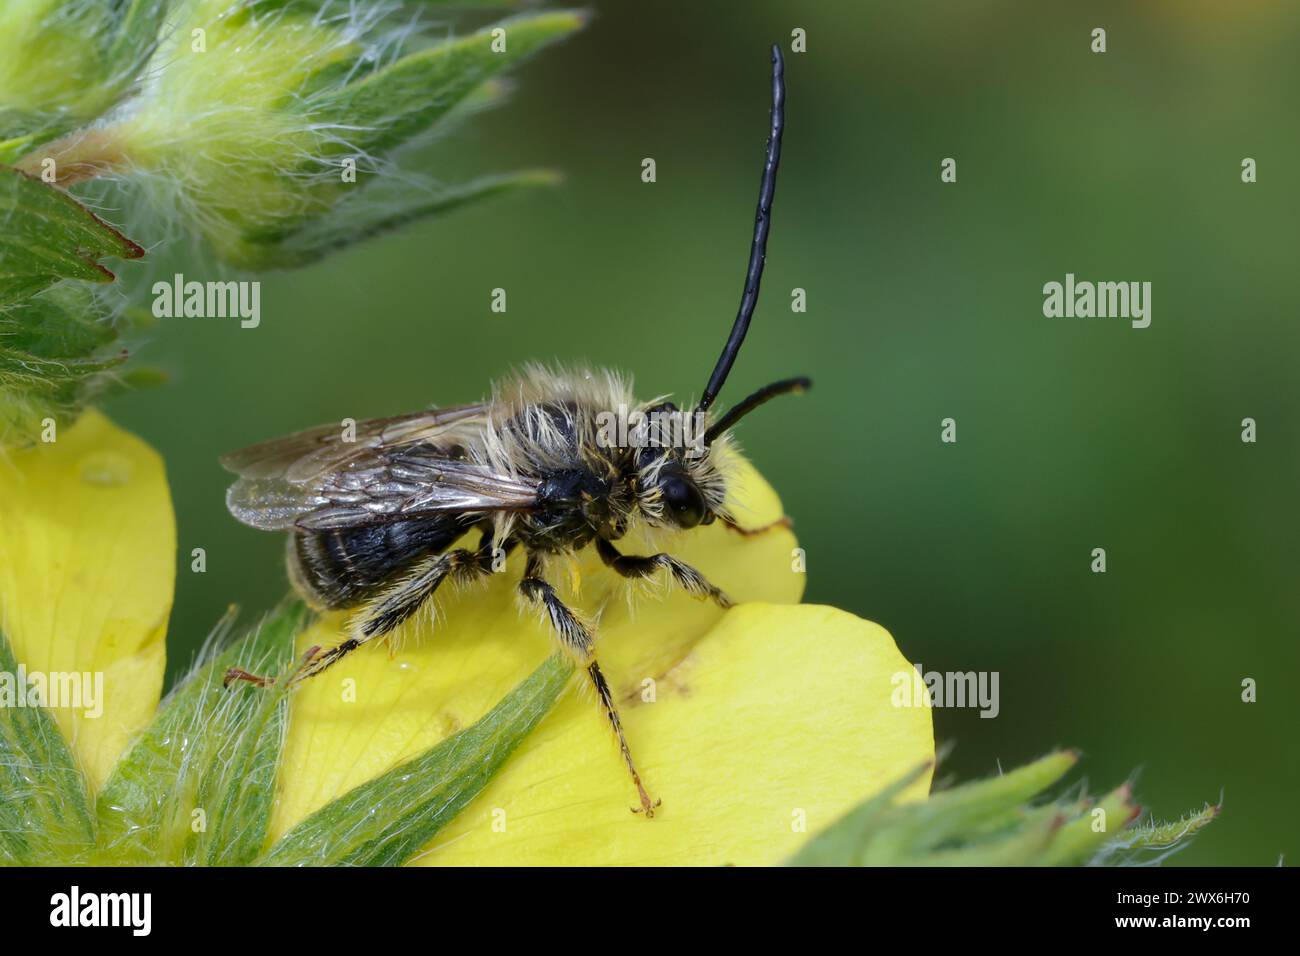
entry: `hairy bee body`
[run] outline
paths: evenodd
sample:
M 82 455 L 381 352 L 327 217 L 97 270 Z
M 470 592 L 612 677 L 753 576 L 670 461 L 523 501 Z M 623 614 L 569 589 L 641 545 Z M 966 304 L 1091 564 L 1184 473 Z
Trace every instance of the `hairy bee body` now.
M 726 462 L 729 438 L 695 454 L 668 434 L 653 433 L 654 415 L 683 414 L 662 400 L 637 401 L 626 381 L 613 372 L 582 370 L 553 372 L 531 365 L 495 390 L 489 424 L 474 451 L 502 470 L 538 486 L 536 507 L 498 518 L 500 538 L 511 532 L 527 547 L 553 553 L 580 548 L 599 538 L 612 541 L 622 538 L 639 519 L 657 527 L 677 526 L 663 495 L 664 470 L 679 475 L 699 492 L 705 513 L 721 512 L 726 493 L 726 478 L 718 463 Z
M 315 429 L 256 445 L 222 458 L 225 466 L 239 477 L 227 493 L 227 507 L 237 519 L 257 529 L 289 532 L 288 562 L 291 581 L 310 603 L 319 608 L 352 609 L 346 640 L 326 651 L 315 647 L 290 680 L 296 683 L 320 673 L 369 641 L 389 634 L 431 600 L 447 580 L 479 577 L 500 570 L 500 555 L 518 546 L 526 554 L 518 595 L 549 623 L 562 649 L 583 664 L 613 730 L 646 817 L 658 806 L 643 787 L 622 730 L 614 695 L 597 662 L 593 626 L 564 603 L 546 577 L 548 558 L 593 547 L 609 570 L 627 579 L 643 579 L 663 572 L 688 593 L 727 608 L 732 601 L 697 569 L 665 552 L 625 555 L 616 545 L 636 523 L 677 532 L 718 521 L 736 527 L 725 507 L 731 426 L 774 396 L 805 390 L 810 383 L 803 377 L 775 382 L 753 393 L 715 419 L 709 415 L 743 343 L 757 302 L 781 148 L 784 101 L 783 58 L 773 46 L 771 123 L 743 295 L 733 327 L 697 404 L 688 413 L 661 399 L 638 403 L 625 380 L 608 371 L 555 371 L 532 365 L 497 386 L 488 401 Z M 273 681 L 232 667 L 225 678 L 265 685 Z M 478 543 L 457 544 L 476 528 Z
M 292 582 L 313 606 L 341 610 L 360 606 L 389 590 L 423 558 L 443 552 L 467 532 L 478 526 L 496 547 L 518 543 L 528 552 L 555 555 L 580 550 L 598 539 L 618 541 L 639 519 L 660 527 L 667 523 L 659 477 L 664 468 L 676 470 L 700 492 L 706 520 L 721 511 L 727 483 L 716 463 L 725 458 L 725 441 L 694 458 L 650 435 L 651 412 L 672 410 L 665 402 L 637 402 L 622 379 L 614 373 L 588 370 L 554 371 L 532 365 L 495 388 L 492 399 L 443 435 L 410 445 L 389 458 L 397 469 L 406 461 L 446 460 L 486 468 L 534 491 L 535 500 L 527 509 L 448 513 L 323 531 L 293 530 L 287 557 Z M 630 439 L 621 445 L 609 438 L 622 434 Z

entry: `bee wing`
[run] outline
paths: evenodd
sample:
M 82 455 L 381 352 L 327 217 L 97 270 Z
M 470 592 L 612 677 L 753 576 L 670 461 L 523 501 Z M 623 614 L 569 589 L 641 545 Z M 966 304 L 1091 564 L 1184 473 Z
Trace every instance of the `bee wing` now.
M 344 441 L 341 426 L 328 425 L 253 446 L 223 457 L 222 464 L 240 477 L 227 493 L 227 507 L 239 521 L 262 530 L 284 530 L 295 527 L 316 530 L 366 526 L 416 515 L 440 512 L 522 510 L 536 504 L 536 483 L 495 472 L 487 465 L 464 461 L 452 453 L 456 447 L 473 439 L 487 419 L 488 405 L 478 403 L 356 423 L 354 441 Z
M 393 417 L 367 420 L 355 424 L 353 440 L 345 442 L 343 425 L 326 425 L 250 446 L 222 457 L 220 462 L 228 470 L 247 479 L 279 479 L 294 484 L 309 484 L 379 448 L 390 448 L 417 443 L 448 447 L 460 443 L 456 433 L 468 433 L 486 421 L 488 406 L 485 402 L 467 405 L 427 410 Z
M 282 478 L 241 477 L 227 492 L 227 506 L 239 521 L 264 531 L 297 528 L 316 531 L 363 527 L 432 513 L 525 510 L 537 503 L 537 483 L 495 472 L 490 466 L 447 457 L 441 449 L 426 444 L 394 449 L 376 448 L 350 458 L 346 467 L 311 481 L 292 482 Z

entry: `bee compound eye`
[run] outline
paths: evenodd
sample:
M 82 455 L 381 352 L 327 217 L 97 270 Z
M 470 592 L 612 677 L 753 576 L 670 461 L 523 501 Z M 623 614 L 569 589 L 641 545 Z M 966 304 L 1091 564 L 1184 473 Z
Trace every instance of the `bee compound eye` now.
M 675 476 L 667 478 L 661 486 L 669 518 L 678 526 L 684 528 L 692 528 L 698 525 L 704 520 L 707 510 L 703 496 L 698 488 L 687 479 Z

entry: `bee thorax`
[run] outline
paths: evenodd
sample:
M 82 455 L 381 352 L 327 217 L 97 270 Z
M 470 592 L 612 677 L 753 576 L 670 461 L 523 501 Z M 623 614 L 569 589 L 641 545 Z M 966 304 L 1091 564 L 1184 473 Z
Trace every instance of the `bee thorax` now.
M 627 528 L 627 514 L 631 503 L 620 500 L 628 494 L 617 481 L 600 477 L 585 469 L 570 469 L 551 474 L 541 482 L 538 493 L 538 507 L 520 522 L 519 532 L 535 547 L 549 552 L 580 548 L 596 538 L 615 540 L 623 536 Z

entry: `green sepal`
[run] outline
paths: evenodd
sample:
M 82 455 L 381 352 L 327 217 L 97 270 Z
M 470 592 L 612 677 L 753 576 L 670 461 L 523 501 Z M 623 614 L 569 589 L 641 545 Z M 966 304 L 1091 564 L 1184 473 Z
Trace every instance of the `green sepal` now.
M 0 864 L 48 865 L 83 862 L 95 838 L 94 820 L 90 810 L 85 779 L 51 712 L 31 701 L 18 702 L 17 693 L 26 696 L 26 688 L 17 686 L 18 663 L 5 635 L 0 632 L 0 673 L 15 695 L 11 702 L 5 693 L 0 698 L 0 820 Z
M 920 766 L 816 835 L 787 863 L 797 866 L 1009 866 L 1075 865 L 1106 862 L 1107 847 L 1126 849 L 1141 845 L 1146 838 L 1127 831 L 1139 815 L 1129 785 L 1123 785 L 1094 802 L 1081 795 L 1034 803 L 1035 799 L 1059 782 L 1079 759 L 1073 751 L 1059 751 L 1005 774 L 937 792 L 924 801 L 896 803 L 901 793 L 927 769 Z M 1185 839 L 1203 826 L 1213 814 L 1149 830 L 1151 839 Z
M 357 787 L 317 811 L 287 832 L 258 862 L 264 865 L 399 865 L 410 860 L 485 787 L 513 751 L 551 709 L 573 674 L 573 662 L 559 654 L 550 657 L 475 724 L 443 741 L 425 753 Z
M 385 152 L 432 128 L 489 80 L 545 46 L 571 35 L 585 24 L 587 15 L 576 11 L 559 11 L 515 17 L 495 23 L 467 36 L 434 45 L 406 55 L 386 67 L 342 87 L 304 101 L 316 115 L 344 118 L 353 131 L 346 144 L 335 144 L 332 152 L 344 154 L 360 150 L 374 155 Z M 504 30 L 505 51 L 493 52 L 494 32 Z
M 560 181 L 559 175 L 545 169 L 482 178 L 461 186 L 443 190 L 422 201 L 402 205 L 394 210 L 373 202 L 372 197 L 362 195 L 353 200 L 346 200 L 323 217 L 291 230 L 278 230 L 274 233 L 250 234 L 243 249 L 243 263 L 261 268 L 295 268 L 310 264 L 351 245 L 392 231 L 418 221 L 444 215 L 481 201 L 539 187 L 551 186 Z
M 262 852 L 272 807 L 287 710 L 284 681 L 265 689 L 246 686 L 223 687 L 222 677 L 231 666 L 270 675 L 284 674 L 292 659 L 294 641 L 308 613 L 300 601 L 290 601 L 275 611 L 242 639 L 196 669 L 163 702 L 153 720 L 115 767 L 97 802 L 101 850 L 111 862 L 200 865 L 243 865 Z M 233 611 L 218 629 L 218 641 L 230 630 Z

